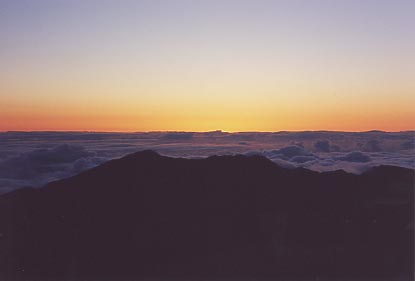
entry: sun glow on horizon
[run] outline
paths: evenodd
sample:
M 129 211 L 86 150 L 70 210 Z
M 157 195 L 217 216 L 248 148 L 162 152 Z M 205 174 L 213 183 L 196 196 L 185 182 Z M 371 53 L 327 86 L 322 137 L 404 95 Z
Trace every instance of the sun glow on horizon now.
M 292 1 L 235 0 L 194 2 L 181 0 L 117 2 L 105 1 L 55 1 L 41 0 L 34 2 L 5 1 L 1 3 L 0 36 L 2 43 L 0 50 L 0 130 L 131 131 L 209 131 L 219 129 L 227 131 L 291 131 L 314 130 L 357 131 L 379 130 L 390 131 L 414 130 L 415 126 L 415 84 L 411 73 L 415 73 L 415 39 L 411 35 L 415 26 L 415 20 L 410 11 L 415 8 L 415 4 L 405 0 L 393 1 L 301 1 L 295 5 Z

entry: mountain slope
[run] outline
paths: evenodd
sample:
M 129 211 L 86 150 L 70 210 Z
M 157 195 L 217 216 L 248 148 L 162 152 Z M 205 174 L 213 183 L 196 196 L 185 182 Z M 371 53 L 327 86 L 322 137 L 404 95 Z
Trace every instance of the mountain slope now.
M 412 280 L 413 268 L 413 189 L 414 171 L 402 168 L 381 166 L 358 176 L 342 172 L 318 173 L 303 169 L 290 170 L 279 167 L 265 158 L 257 156 L 215 156 L 204 159 L 187 159 L 163 157 L 152 151 L 142 151 L 107 163 L 70 178 L 51 183 L 40 189 L 23 189 L 0 196 L 0 279 L 60 280 L 181 279 L 271 279 L 320 280 L 385 279 Z

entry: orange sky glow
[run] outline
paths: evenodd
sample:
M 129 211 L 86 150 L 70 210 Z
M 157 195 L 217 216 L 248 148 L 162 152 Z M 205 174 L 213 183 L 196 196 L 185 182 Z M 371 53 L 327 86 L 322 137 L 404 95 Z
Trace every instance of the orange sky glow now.
M 5 3 L 0 21 L 0 131 L 16 130 L 103 131 L 207 131 L 220 129 L 226 131 L 286 131 L 315 130 L 355 131 L 379 130 L 398 131 L 415 129 L 415 78 L 415 55 L 414 18 L 410 12 L 413 4 L 403 1 L 399 5 L 392 1 L 300 1 L 298 6 L 291 1 L 233 1 L 136 1 L 119 3 L 94 1 L 42 1 L 19 3 Z

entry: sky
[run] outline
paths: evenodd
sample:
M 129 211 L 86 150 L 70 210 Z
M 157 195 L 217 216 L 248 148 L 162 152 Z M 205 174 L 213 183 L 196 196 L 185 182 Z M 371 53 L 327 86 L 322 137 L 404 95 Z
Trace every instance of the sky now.
M 207 131 L 219 129 L 226 131 L 290 131 L 313 130 L 357 131 L 375 130 L 396 131 L 415 129 L 415 78 L 415 1 L 411 0 L 207 0 L 49 0 L 0 0 L 0 131 L 16 130 L 103 131 Z

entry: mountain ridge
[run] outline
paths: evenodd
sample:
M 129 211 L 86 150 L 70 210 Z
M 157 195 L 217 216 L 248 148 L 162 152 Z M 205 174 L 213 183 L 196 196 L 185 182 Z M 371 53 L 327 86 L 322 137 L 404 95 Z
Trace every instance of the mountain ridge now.
M 202 159 L 173 158 L 162 156 L 153 151 L 142 151 L 113 160 L 69 178 L 53 182 L 40 189 L 22 189 L 0 196 L 0 278 L 7 280 L 132 280 L 153 278 L 164 279 L 272 279 L 276 280 L 293 279 L 347 280 L 357 278 L 411 280 L 413 272 L 413 170 L 387 166 L 375 168 L 360 175 L 337 171 L 320 173 L 300 168 L 290 170 L 279 166 L 262 156 L 214 156 Z

